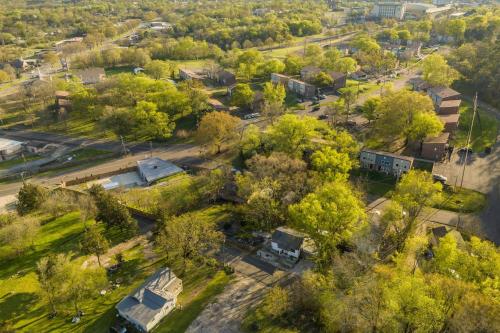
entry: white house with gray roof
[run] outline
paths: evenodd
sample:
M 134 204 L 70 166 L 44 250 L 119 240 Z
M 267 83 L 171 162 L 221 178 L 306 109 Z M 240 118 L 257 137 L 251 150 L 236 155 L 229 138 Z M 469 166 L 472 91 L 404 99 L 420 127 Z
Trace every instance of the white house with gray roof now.
M 179 173 L 183 172 L 183 169 L 168 161 L 157 158 L 150 158 L 146 159 L 137 161 L 138 172 L 143 181 L 150 184 L 157 180 Z
M 177 297 L 182 290 L 182 280 L 177 277 L 169 268 L 162 268 L 152 276 L 140 287 L 120 301 L 116 306 L 119 315 L 137 328 L 140 332 L 149 332 L 167 315 L 175 308 L 177 301 Z

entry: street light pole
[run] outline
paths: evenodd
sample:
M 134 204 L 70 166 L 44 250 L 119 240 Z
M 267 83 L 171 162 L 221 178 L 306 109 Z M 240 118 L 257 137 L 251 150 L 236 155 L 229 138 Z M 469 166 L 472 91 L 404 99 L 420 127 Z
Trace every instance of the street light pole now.
M 463 167 L 461 177 L 460 189 L 461 188 L 463 187 L 463 183 L 466 165 L 469 151 L 469 147 L 471 139 L 475 118 L 477 110 L 477 95 L 478 97 L 477 91 L 474 99 L 473 114 L 469 131 L 468 136 L 466 147 L 465 158 L 463 162 Z

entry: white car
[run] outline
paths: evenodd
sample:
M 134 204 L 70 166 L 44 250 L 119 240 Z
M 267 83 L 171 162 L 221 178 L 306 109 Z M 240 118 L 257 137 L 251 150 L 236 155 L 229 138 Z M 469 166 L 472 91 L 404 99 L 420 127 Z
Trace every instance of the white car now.
M 260 117 L 260 113 L 250 113 L 252 114 L 248 114 L 244 116 L 244 119 L 247 120 L 256 118 Z

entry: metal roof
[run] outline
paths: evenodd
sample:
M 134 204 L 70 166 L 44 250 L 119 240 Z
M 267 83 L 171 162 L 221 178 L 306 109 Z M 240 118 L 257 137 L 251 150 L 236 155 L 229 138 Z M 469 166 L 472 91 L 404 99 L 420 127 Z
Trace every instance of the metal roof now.
M 0 150 L 7 150 L 11 148 L 14 148 L 21 145 L 22 143 L 23 142 L 8 139 L 4 138 L 0 138 Z
M 137 161 L 137 165 L 139 170 L 140 175 L 149 183 L 162 178 L 178 173 L 183 172 L 183 169 L 168 161 L 163 160 L 159 158 L 150 158 L 146 159 Z
M 293 230 L 288 228 L 281 227 L 276 229 L 276 230 L 272 235 L 272 241 L 278 244 L 279 248 L 288 250 L 293 249 L 291 250 L 296 250 L 300 249 L 304 239 L 302 235 Z

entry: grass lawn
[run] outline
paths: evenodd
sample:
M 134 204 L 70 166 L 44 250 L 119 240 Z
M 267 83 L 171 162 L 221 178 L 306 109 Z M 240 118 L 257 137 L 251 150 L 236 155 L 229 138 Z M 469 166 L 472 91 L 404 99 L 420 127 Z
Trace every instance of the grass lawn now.
M 112 132 L 101 128 L 96 121 L 94 121 L 89 117 L 81 116 L 75 113 L 73 114 L 70 113 L 66 122 L 63 121 L 50 124 L 49 126 L 42 124 L 35 125 L 34 130 L 54 132 L 76 137 L 82 137 L 96 139 L 104 139 L 117 140 L 117 136 Z
M 167 60 L 170 62 L 175 63 L 178 67 L 183 68 L 197 69 L 201 69 L 205 67 L 207 60 L 203 59 L 199 60 Z
M 22 157 L 18 157 L 18 158 L 13 159 L 0 162 L 0 170 L 4 169 L 8 169 L 10 168 L 21 164 L 24 163 L 24 159 Z M 31 155 L 33 156 L 25 156 L 25 160 L 28 161 L 26 162 L 35 160 L 40 159 L 40 157 L 35 155 Z
M 348 79 L 346 83 L 346 87 L 359 88 L 359 94 L 371 93 L 372 92 L 378 89 L 380 89 L 380 86 L 375 83 L 373 83 L 365 81 L 360 81 L 349 79 Z
M 73 158 L 74 161 L 78 161 L 87 160 L 87 159 L 102 155 L 109 154 L 109 152 L 107 151 L 97 149 L 89 148 L 83 148 L 75 151 L 70 154 Z
M 490 116 L 484 111 L 478 108 L 478 112 L 476 115 L 472 132 L 471 145 L 474 152 L 483 152 L 485 148 L 491 146 L 495 143 L 498 132 L 498 123 L 496 119 Z M 451 143 L 456 147 L 462 147 L 466 145 L 473 113 L 473 108 L 471 104 L 463 100 L 460 109 L 459 129 L 456 132 L 455 137 Z
M 179 302 L 182 307 L 177 308 L 163 320 L 153 332 L 156 333 L 171 333 L 184 332 L 190 324 L 215 297 L 223 291 L 225 287 L 230 281 L 232 277 L 228 275 L 223 271 L 218 271 L 207 283 L 201 284 L 200 278 L 190 276 L 189 279 L 183 278 L 183 285 L 184 289 L 179 298 Z
M 52 253 L 74 253 L 73 260 L 77 262 L 83 262 L 85 256 L 79 256 L 79 243 L 84 224 L 79 220 L 79 214 L 75 212 L 45 223 L 36 237 L 33 248 L 19 255 L 13 255 L 11 249 L 6 246 L 0 246 L 0 325 L 10 326 L 17 332 L 84 332 L 93 333 L 107 332 L 115 317 L 114 307 L 121 299 L 143 283 L 145 279 L 158 269 L 167 265 L 179 275 L 181 271 L 181 261 L 177 260 L 167 264 L 161 254 L 156 261 L 145 260 L 143 244 L 138 245 L 122 252 L 125 262 L 120 270 L 108 278 L 111 280 L 122 279 L 118 289 L 110 289 L 103 297 L 96 292 L 95 296 L 82 301 L 82 309 L 86 313 L 79 324 L 71 324 L 73 309 L 71 305 L 58 305 L 59 315 L 53 319 L 48 319 L 47 301 L 40 297 L 40 290 L 35 271 L 36 262 L 41 258 Z M 183 309 L 176 310 L 163 321 L 156 332 L 182 332 L 212 299 L 222 291 L 231 278 L 216 268 L 202 263 L 195 263 L 188 266 L 183 276 L 180 276 L 183 281 L 184 289 L 178 299 Z M 200 213 L 215 218 L 220 217 L 221 210 L 216 207 L 200 210 Z M 119 237 L 114 244 L 121 241 Z
M 134 66 L 124 66 L 122 67 L 118 67 L 106 68 L 105 70 L 106 76 L 111 76 L 123 73 L 133 73 Z
M 448 187 L 443 190 L 443 199 L 440 203 L 436 203 L 433 207 L 435 208 L 457 212 L 470 213 L 481 211 L 485 207 L 486 203 L 486 197 L 483 193 L 468 189 L 464 188 L 456 188 Z

